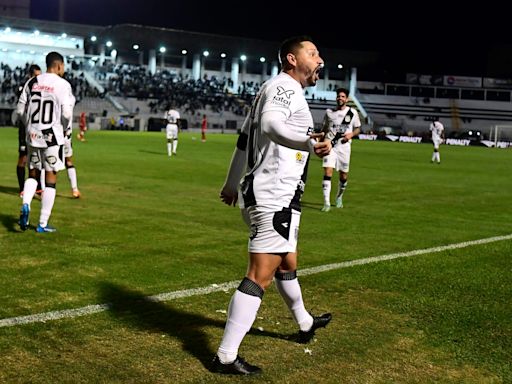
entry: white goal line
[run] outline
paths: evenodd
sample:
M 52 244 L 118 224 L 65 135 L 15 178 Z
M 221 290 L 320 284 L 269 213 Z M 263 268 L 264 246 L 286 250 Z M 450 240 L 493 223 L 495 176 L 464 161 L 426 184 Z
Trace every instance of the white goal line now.
M 445 251 L 490 243 L 512 239 L 512 234 L 507 235 L 498 236 L 435 247 L 396 253 L 330 264 L 298 270 L 298 276 L 305 276 L 354 266 L 407 257 L 411 257 L 431 253 L 436 253 Z M 112 305 L 109 303 L 90 305 L 78 308 L 65 310 L 47 312 L 30 315 L 0 319 L 0 328 L 33 323 L 42 323 L 62 319 L 69 319 L 93 314 L 106 311 L 110 309 Z M 240 280 L 236 280 L 197 288 L 168 292 L 146 297 L 147 301 L 160 302 L 195 296 L 203 295 L 235 288 L 239 285 Z

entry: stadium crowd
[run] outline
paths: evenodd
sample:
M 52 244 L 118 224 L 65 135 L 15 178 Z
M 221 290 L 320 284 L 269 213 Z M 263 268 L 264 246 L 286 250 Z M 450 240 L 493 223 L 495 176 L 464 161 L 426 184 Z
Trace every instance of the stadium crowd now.
M 0 62 L 0 104 L 5 104 L 13 107 L 17 102 L 19 93 L 21 88 L 27 79 L 27 75 L 30 64 L 27 62 L 24 67 L 18 66 L 12 68 L 7 64 Z M 96 88 L 90 85 L 85 78 L 83 72 L 67 71 L 65 75 L 66 80 L 71 84 L 74 94 L 78 102 L 85 97 L 100 97 L 100 92 Z
M 242 82 L 235 95 L 230 90 L 233 85 L 232 80 L 225 77 L 221 78 L 214 76 L 209 77 L 205 74 L 202 78 L 195 80 L 189 77 L 166 70 L 158 71 L 153 75 L 143 66 L 123 64 L 109 69 L 110 71 L 96 77 L 104 80 L 104 86 L 112 95 L 126 97 L 135 97 L 140 100 L 153 99 L 149 103 L 152 112 L 156 113 L 166 109 L 167 105 L 173 104 L 181 110 L 193 114 L 198 110 L 205 109 L 207 105 L 215 112 L 229 111 L 239 115 L 245 115 L 247 111 L 247 106 L 259 89 L 260 84 L 253 82 Z

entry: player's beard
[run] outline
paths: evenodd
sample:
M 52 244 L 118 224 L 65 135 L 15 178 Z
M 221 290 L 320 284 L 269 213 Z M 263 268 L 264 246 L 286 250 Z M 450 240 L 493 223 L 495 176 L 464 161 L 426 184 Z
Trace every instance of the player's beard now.
M 316 68 L 312 70 L 308 68 L 307 67 L 306 76 L 306 86 L 315 86 L 320 77 L 320 73 L 321 67 L 316 67 Z

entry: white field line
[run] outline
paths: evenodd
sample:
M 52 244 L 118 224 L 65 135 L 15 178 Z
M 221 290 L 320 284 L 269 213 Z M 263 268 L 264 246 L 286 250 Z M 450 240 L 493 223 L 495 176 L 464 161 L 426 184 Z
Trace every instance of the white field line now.
M 499 236 L 436 247 L 396 253 L 324 265 L 305 269 L 298 271 L 298 276 L 303 276 L 360 265 L 395 259 L 445 251 L 512 239 L 512 234 Z M 0 328 L 33 323 L 44 323 L 48 321 L 73 318 L 106 311 L 110 309 L 111 303 L 91 305 L 73 309 L 47 312 L 31 315 L 0 319 Z M 146 297 L 147 300 L 158 302 L 168 301 L 176 299 L 209 294 L 214 292 L 225 291 L 235 288 L 239 285 L 240 280 L 216 284 L 212 284 L 208 286 L 164 293 Z

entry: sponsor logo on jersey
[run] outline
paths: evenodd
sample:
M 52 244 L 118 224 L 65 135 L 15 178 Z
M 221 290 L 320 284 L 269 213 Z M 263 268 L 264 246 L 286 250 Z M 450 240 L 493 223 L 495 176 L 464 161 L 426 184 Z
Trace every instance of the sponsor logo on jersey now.
M 346 125 L 342 123 L 343 124 L 333 124 L 332 130 L 336 133 L 340 133 L 342 134 L 346 132 L 346 131 L 349 127 Z
M 278 86 L 277 89 L 277 95 L 274 96 L 272 100 L 272 104 L 278 105 L 284 107 L 289 107 L 291 103 L 290 99 L 291 97 L 295 92 L 294 90 L 285 90 L 282 86 Z
M 45 85 L 43 84 L 35 83 L 32 87 L 32 92 L 40 92 L 44 91 L 49 92 L 54 92 L 54 87 Z
M 47 142 L 52 142 L 54 137 L 54 134 L 49 132 L 43 134 L 38 132 L 32 131 L 30 134 L 32 141 L 41 140 L 43 140 Z
M 282 86 L 278 86 L 277 88 L 278 94 L 277 92 L 277 96 L 282 96 L 284 93 L 284 96 L 288 99 L 295 93 L 294 90 L 285 90 Z

